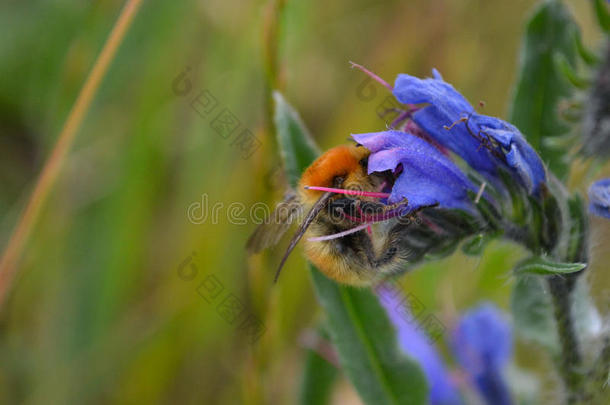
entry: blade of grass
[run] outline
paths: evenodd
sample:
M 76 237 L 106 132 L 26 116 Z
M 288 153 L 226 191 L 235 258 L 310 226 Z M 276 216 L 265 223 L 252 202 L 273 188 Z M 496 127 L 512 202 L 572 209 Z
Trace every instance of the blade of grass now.
M 80 92 L 67 118 L 55 144 L 37 180 L 32 193 L 24 210 L 9 240 L 0 260 L 0 309 L 6 298 L 16 274 L 18 262 L 42 208 L 57 177 L 76 134 L 107 71 L 110 64 L 113 60 L 117 50 L 134 18 L 143 0 L 127 0 L 117 19 Z
M 286 4 L 286 0 L 269 0 L 265 8 L 265 18 L 263 28 L 263 59 L 266 83 L 265 90 L 265 126 L 266 132 L 270 140 L 275 143 L 276 133 L 275 123 L 273 118 L 274 110 L 274 106 L 273 91 L 282 91 L 283 87 L 280 78 L 280 57 L 279 53 L 280 33 L 284 11 Z

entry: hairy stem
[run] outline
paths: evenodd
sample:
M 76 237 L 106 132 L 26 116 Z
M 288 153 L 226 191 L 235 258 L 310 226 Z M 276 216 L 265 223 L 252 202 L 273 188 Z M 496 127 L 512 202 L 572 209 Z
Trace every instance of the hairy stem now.
M 561 349 L 561 355 L 559 361 L 559 372 L 564 382 L 567 393 L 567 403 L 572 404 L 576 403 L 582 395 L 582 385 L 583 381 L 582 368 L 582 358 L 575 330 L 572 309 L 572 288 L 573 282 L 564 277 L 558 276 L 554 276 L 548 279 L 548 283 L 554 307 L 554 316 L 557 324 L 557 328 Z
M 587 375 L 586 382 L 584 389 L 584 393 L 579 404 L 605 404 L 610 403 L 610 336 L 606 336 L 603 343 L 603 346 L 596 361 Z

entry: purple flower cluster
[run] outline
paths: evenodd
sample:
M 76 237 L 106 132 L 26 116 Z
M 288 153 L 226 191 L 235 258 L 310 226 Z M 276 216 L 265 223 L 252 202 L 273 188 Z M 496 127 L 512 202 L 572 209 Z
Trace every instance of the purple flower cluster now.
M 450 348 L 462 374 L 467 377 L 462 385 L 450 372 L 445 362 L 433 344 L 413 319 L 406 319 L 406 309 L 401 296 L 394 289 L 379 288 L 380 300 L 397 331 L 399 344 L 403 352 L 418 362 L 426 377 L 429 385 L 429 404 L 434 405 L 464 405 L 461 392 L 467 390 L 473 392 L 487 404 L 500 405 L 508 405 L 512 403 L 511 396 L 503 371 L 512 358 L 512 334 L 510 326 L 498 309 L 489 303 L 485 303 L 463 314 L 452 331 L 450 341 Z
M 477 113 L 467 100 L 450 85 L 444 81 L 435 69 L 433 78 L 422 79 L 404 74 L 398 75 L 392 92 L 397 100 L 410 106 L 422 105 L 406 116 L 411 121 L 401 130 L 391 130 L 375 133 L 351 135 L 356 141 L 371 150 L 368 172 L 392 170 L 396 177 L 389 202 L 397 202 L 407 197 L 410 209 L 436 203 L 443 208 L 471 210 L 473 206 L 467 191 L 478 189 L 447 154 L 447 150 L 462 158 L 469 166 L 502 191 L 501 172 L 505 172 L 530 195 L 537 195 L 546 181 L 546 171 L 540 158 L 516 127 L 498 118 Z
M 588 193 L 589 197 L 589 209 L 593 214 L 610 219 L 610 178 L 606 178 L 596 182 L 591 185 Z
M 397 100 L 406 104 L 427 104 L 427 106 L 414 113 L 411 119 L 437 142 L 465 160 L 471 167 L 493 181 L 497 178 L 499 170 L 506 170 L 525 187 L 530 194 L 537 192 L 542 184 L 546 182 L 546 172 L 541 160 L 516 127 L 498 118 L 477 113 L 464 97 L 449 84 L 444 81 L 438 71 L 433 70 L 434 78 L 421 79 L 405 74 L 398 75 L 393 92 Z
M 512 336 L 510 326 L 499 312 L 493 305 L 486 303 L 464 314 L 460 320 L 452 336 L 452 348 L 459 364 L 466 372 L 470 379 L 487 403 L 497 405 L 507 405 L 511 403 L 511 399 L 508 387 L 502 374 L 503 367 L 509 362 L 512 355 Z

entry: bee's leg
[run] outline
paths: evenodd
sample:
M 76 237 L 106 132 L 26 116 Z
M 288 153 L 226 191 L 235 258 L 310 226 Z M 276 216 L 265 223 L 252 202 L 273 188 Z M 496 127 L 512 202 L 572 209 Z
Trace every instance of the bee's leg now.
M 431 245 L 434 245 L 434 241 L 438 239 L 438 235 L 425 225 L 422 225 L 417 215 L 422 209 L 435 207 L 439 204 L 433 204 L 428 206 L 424 206 L 398 219 L 397 223 L 389 230 L 383 249 L 380 254 L 376 254 L 370 238 L 366 237 L 367 241 L 361 241 L 368 259 L 370 267 L 374 269 L 381 270 L 385 268 L 392 267 L 399 271 L 406 263 L 416 261 L 425 255 Z
M 412 258 L 412 252 L 405 245 L 403 236 L 409 231 L 407 228 L 411 228 L 410 223 L 398 223 L 389 231 L 384 245 L 384 249 L 378 257 L 376 263 L 378 267 L 385 267 L 392 263 L 395 263 L 401 261 L 406 261 Z
M 421 222 L 421 221 L 418 214 L 423 210 L 429 208 L 434 208 L 439 206 L 439 203 L 435 203 L 433 204 L 425 205 L 421 206 L 414 210 L 404 215 L 398 217 L 399 222 L 405 224 L 417 223 Z
M 358 246 L 360 246 L 365 257 L 369 268 L 376 270 L 386 266 L 395 260 L 400 249 L 400 235 L 405 232 L 407 225 L 401 224 L 397 224 L 390 231 L 384 244 L 383 250 L 378 254 L 375 250 L 372 240 L 365 232 L 359 232 L 353 236 L 358 238 Z
M 407 198 L 403 198 L 402 200 L 396 203 L 388 205 L 384 205 L 383 208 L 383 212 L 387 212 L 392 211 L 400 207 L 406 207 L 408 204 L 408 200 Z
M 408 205 L 409 203 L 407 198 L 404 198 L 400 201 L 391 205 L 366 201 L 361 201 L 360 205 L 363 209 L 362 213 L 364 217 L 374 222 L 385 219 L 388 219 L 392 217 L 406 218 L 412 220 L 417 218 L 417 213 L 423 210 L 423 209 L 437 207 L 438 203 L 422 206 L 405 214 L 400 215 L 400 211 L 408 210 Z
M 395 208 L 395 204 L 391 205 L 382 204 L 382 203 L 360 200 L 359 205 L 361 212 L 364 216 L 369 216 L 382 214 L 386 212 Z
M 372 241 L 368 234 L 364 232 L 359 232 L 356 234 L 354 234 L 354 238 L 359 239 L 355 245 L 359 246 L 362 254 L 363 254 L 367 267 L 376 270 L 384 261 L 391 260 L 391 256 L 395 254 L 397 249 L 391 247 L 385 250 L 381 255 L 377 255 L 374 248 Z
M 358 217 L 360 222 L 366 222 L 373 223 L 378 221 L 374 218 L 384 215 L 385 205 L 364 200 L 358 200 L 356 204 L 356 208 L 358 212 Z M 369 224 L 369 234 L 371 233 L 371 229 Z

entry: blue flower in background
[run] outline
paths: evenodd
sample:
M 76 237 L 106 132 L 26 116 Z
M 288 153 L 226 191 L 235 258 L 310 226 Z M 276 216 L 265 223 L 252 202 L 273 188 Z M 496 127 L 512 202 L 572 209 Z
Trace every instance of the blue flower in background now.
M 439 144 L 449 149 L 462 158 L 474 169 L 486 175 L 486 177 L 496 183 L 498 179 L 498 169 L 505 168 L 531 193 L 536 193 L 542 184 L 546 182 L 546 174 L 544 166 L 540 158 L 516 127 L 498 118 L 478 114 L 465 98 L 449 84 L 445 82 L 437 71 L 433 70 L 434 78 L 421 79 L 405 74 L 398 75 L 393 91 L 394 96 L 403 104 L 429 104 L 412 114 L 411 119 Z
M 407 197 L 409 210 L 417 209 L 422 206 L 437 204 L 441 207 L 473 211 L 473 206 L 466 191 L 471 190 L 476 192 L 477 188 L 472 183 L 456 165 L 436 148 L 424 140 L 412 134 L 399 131 L 391 130 L 383 132 L 351 135 L 355 140 L 371 151 L 368 163 L 368 172 L 382 172 L 388 170 L 393 171 L 397 176 L 389 198 L 389 203 L 396 203 Z
M 460 366 L 464 369 L 488 404 L 501 405 L 511 404 L 509 389 L 502 374 L 512 355 L 512 336 L 510 326 L 499 311 L 491 304 L 487 303 L 465 313 L 460 320 L 452 336 L 451 346 Z
M 456 327 L 452 332 L 451 349 L 469 384 L 466 388 L 473 390 L 489 405 L 506 405 L 512 403 L 508 385 L 503 375 L 503 371 L 512 356 L 512 336 L 510 327 L 499 311 L 492 304 L 484 304 L 465 313 L 459 320 Z M 450 372 L 433 344 L 420 328 L 418 322 L 409 314 L 407 306 L 403 301 L 404 297 L 398 289 L 382 287 L 377 290 L 380 300 L 396 329 L 400 347 L 404 353 L 417 361 L 426 376 L 430 388 L 428 401 L 432 405 L 457 405 L 464 404 L 456 380 L 451 378 Z
M 418 324 L 409 314 L 403 302 L 404 296 L 398 291 L 392 288 L 381 288 L 377 291 L 380 296 L 380 300 L 397 331 L 400 348 L 409 356 L 419 363 L 427 379 L 429 387 L 429 404 L 434 405 L 454 405 L 463 404 L 456 384 L 452 381 L 441 357 L 424 333 L 418 329 Z
M 606 178 L 593 183 L 590 187 L 588 192 L 589 200 L 589 209 L 593 214 L 610 219 L 610 178 Z

